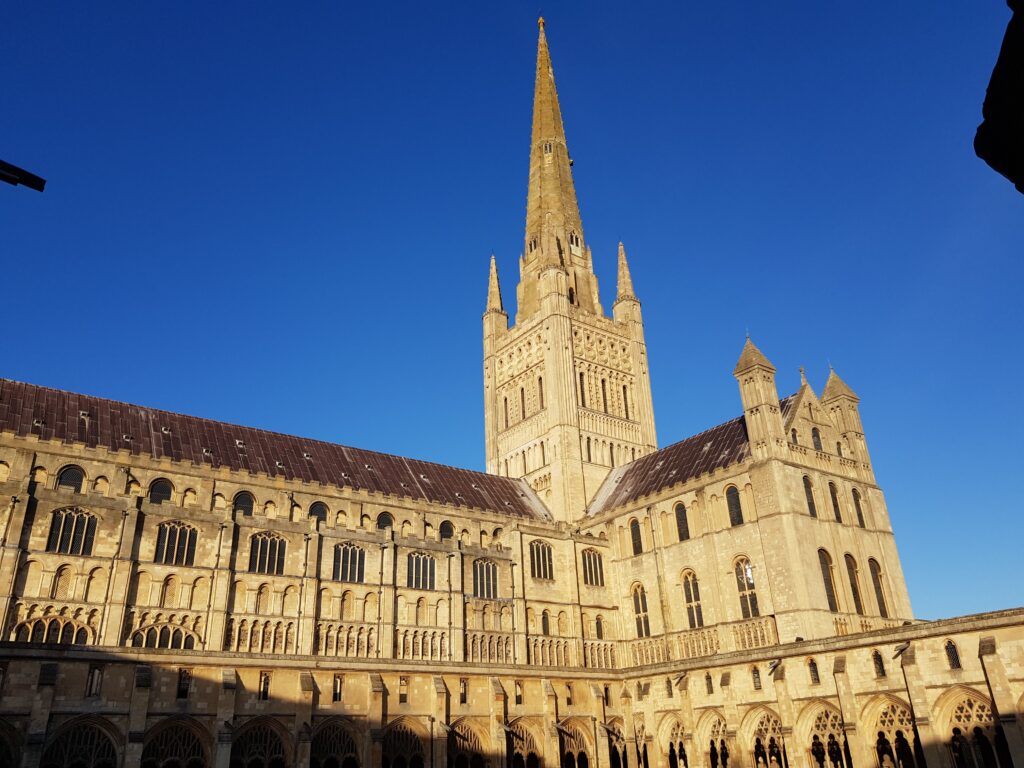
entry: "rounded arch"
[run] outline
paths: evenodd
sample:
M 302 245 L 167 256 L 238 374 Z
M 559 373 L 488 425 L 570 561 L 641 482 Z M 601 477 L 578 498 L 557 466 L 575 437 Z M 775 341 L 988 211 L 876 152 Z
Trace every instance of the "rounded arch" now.
M 123 740 L 116 728 L 105 718 L 88 715 L 75 718 L 58 728 L 45 745 L 42 758 L 39 764 L 40 768 L 63 768 L 69 765 L 74 765 L 78 768 L 118 768 L 121 764 L 117 747 Z
M 234 735 L 231 749 L 230 768 L 289 768 L 290 764 L 288 757 L 292 752 L 291 741 L 289 735 L 279 722 L 269 717 L 258 717 L 242 725 Z
M 140 766 L 144 768 L 208 768 L 213 765 L 210 756 L 212 752 L 212 744 L 209 734 L 198 721 L 186 716 L 175 716 L 167 719 L 153 726 L 146 732 Z
M 377 515 L 376 522 L 376 528 L 379 530 L 391 530 L 394 526 L 394 519 L 392 515 L 385 511 Z
M 361 739 L 355 728 L 345 719 L 338 717 L 332 717 L 320 724 L 312 733 L 310 752 L 310 768 L 358 768 L 362 763 L 359 752 L 358 745 Z
M 85 471 L 80 466 L 73 464 L 68 464 L 61 468 L 56 476 L 55 488 L 71 490 L 77 493 L 81 493 L 86 479 Z
M 232 508 L 235 513 L 240 513 L 244 516 L 252 516 L 255 506 L 255 499 L 253 495 L 247 491 L 240 491 L 233 497 Z
M 147 494 L 148 501 L 153 504 L 159 504 L 172 501 L 173 495 L 173 485 L 167 478 L 157 478 L 151 482 Z

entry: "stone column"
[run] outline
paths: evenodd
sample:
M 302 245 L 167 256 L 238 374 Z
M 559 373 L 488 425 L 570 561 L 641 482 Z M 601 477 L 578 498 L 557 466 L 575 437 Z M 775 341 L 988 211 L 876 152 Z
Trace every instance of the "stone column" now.
M 912 645 L 901 654 L 901 663 L 908 697 L 921 742 L 928 768 L 953 768 L 948 751 L 942 747 L 931 721 L 931 709 L 927 694 L 926 684 L 916 662 L 915 651 Z
M 867 766 L 872 764 L 873 756 L 863 734 L 858 733 L 857 722 L 859 710 L 855 696 L 846 671 L 846 657 L 836 657 L 833 672 L 843 720 L 844 734 L 849 745 L 854 766 Z M 870 739 L 870 727 L 866 735 Z
M 1010 752 L 1016 764 L 1024 765 L 1024 735 L 1018 723 L 1016 715 L 1016 702 L 1008 678 L 1002 658 L 997 655 L 995 636 L 981 637 L 979 645 L 979 656 L 985 675 L 991 697 Z
M 43 746 L 45 742 L 50 714 L 59 667 L 56 662 L 43 662 L 38 665 L 37 692 L 33 698 L 21 764 L 22 768 L 38 768 L 42 755 Z
M 217 717 L 216 721 L 217 737 L 215 764 L 216 768 L 229 768 L 233 736 L 233 726 L 235 713 L 237 680 L 236 670 L 232 669 L 221 669 L 222 683 L 219 693 L 217 704 Z

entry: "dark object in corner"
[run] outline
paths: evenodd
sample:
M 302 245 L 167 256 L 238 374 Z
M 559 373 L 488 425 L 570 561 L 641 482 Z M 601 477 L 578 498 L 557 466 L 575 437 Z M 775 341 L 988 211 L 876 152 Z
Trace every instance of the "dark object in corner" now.
M 46 183 L 45 179 L 43 179 L 18 167 L 0 160 L 0 180 L 15 186 L 21 184 L 37 191 L 42 192 Z
M 1006 0 L 1014 14 L 1008 25 L 999 56 L 993 71 L 983 106 L 983 121 L 977 131 L 974 143 L 975 153 L 993 169 L 1010 180 L 1024 194 L 1024 0 Z

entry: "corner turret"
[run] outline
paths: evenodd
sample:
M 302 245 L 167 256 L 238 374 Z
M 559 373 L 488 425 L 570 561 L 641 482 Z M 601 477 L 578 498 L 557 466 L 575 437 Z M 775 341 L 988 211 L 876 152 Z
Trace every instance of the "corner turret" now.
M 784 430 L 775 379 L 776 369 L 748 336 L 733 373 L 739 385 L 749 441 L 753 455 L 758 458 L 763 458 L 771 454 L 774 448 L 784 444 Z

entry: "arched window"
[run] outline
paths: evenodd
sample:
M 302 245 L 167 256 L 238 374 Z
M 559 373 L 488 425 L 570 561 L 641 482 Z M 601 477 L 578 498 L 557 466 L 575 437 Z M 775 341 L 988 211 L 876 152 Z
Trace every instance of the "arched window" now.
M 541 617 L 541 633 L 546 636 L 550 634 L 550 615 L 548 611 L 544 610 Z
M 46 551 L 74 555 L 91 555 L 97 526 L 97 518 L 89 513 L 77 508 L 55 510 L 51 515 L 51 524 L 46 547 Z
M 762 684 L 760 671 L 758 667 L 754 666 L 751 670 L 752 683 L 753 689 L 758 691 L 762 689 Z
M 77 493 L 81 493 L 85 475 L 83 470 L 77 466 L 71 465 L 62 469 L 58 475 L 56 486 L 59 489 L 64 489 L 71 490 Z
M 813 658 L 808 660 L 808 671 L 811 685 L 816 685 L 820 684 L 820 677 L 817 662 Z
M 799 445 L 798 439 L 798 435 L 797 430 L 793 427 L 790 434 L 791 442 L 795 445 Z
M 435 590 L 435 579 L 436 561 L 426 553 L 414 552 L 407 556 L 407 586 L 414 589 Z
M 236 494 L 233 500 L 233 509 L 236 513 L 240 513 L 244 516 L 252 516 L 255 504 L 254 497 L 249 493 L 244 491 Z
M 336 581 L 355 583 L 364 583 L 365 573 L 365 550 L 358 546 L 349 542 L 335 545 L 334 552 L 333 577 Z
M 759 610 L 752 568 L 749 559 L 744 557 L 737 560 L 734 567 L 742 615 L 744 619 L 759 617 Z
M 74 766 L 84 768 L 111 768 L 119 763 L 119 758 L 114 744 L 102 728 L 87 721 L 73 724 L 60 729 L 56 737 L 46 747 L 39 764 L 45 768 L 55 768 L 59 766 Z
M 159 504 L 172 500 L 173 490 L 172 484 L 168 480 L 160 478 L 154 481 L 150 486 L 148 496 L 149 502 L 153 504 Z
M 823 450 L 822 445 L 819 428 L 815 427 L 816 428 L 812 428 L 812 443 L 815 450 L 820 452 Z
M 454 537 L 454 526 L 450 521 L 444 520 L 439 527 L 439 536 L 441 541 L 449 540 Z
M 962 668 L 958 650 L 956 645 L 952 640 L 948 640 L 945 645 L 945 651 L 949 668 L 952 670 L 958 670 Z
M 603 409 L 605 413 L 608 413 L 608 407 L 607 386 L 606 379 L 602 378 L 601 383 L 602 399 Z
M 706 673 L 705 677 L 705 681 L 706 693 L 711 696 L 714 692 L 713 678 L 710 673 Z
M 675 513 L 678 541 L 684 541 L 690 538 L 686 506 L 681 502 L 675 505 Z
M 702 628 L 704 625 L 698 579 L 693 571 L 688 571 L 683 574 L 682 581 L 683 591 L 687 614 L 688 623 L 690 629 Z
M 531 576 L 536 579 L 553 580 L 553 564 L 552 549 L 550 545 L 540 540 L 535 540 L 530 543 L 530 554 Z
M 825 549 L 819 549 L 818 553 L 821 572 L 829 610 L 835 614 L 839 609 L 835 590 L 832 559 Z
M 860 493 L 857 489 L 853 489 L 852 494 L 854 502 L 856 516 L 859 527 L 865 528 L 865 519 L 863 513 L 861 497 Z
M 376 519 L 376 526 L 378 530 L 389 530 L 393 528 L 394 520 L 390 514 L 386 512 L 381 512 Z
M 585 377 L 585 373 L 581 371 L 579 374 L 580 405 L 580 407 L 586 408 L 586 394 Z
M 568 299 L 570 304 L 575 305 L 575 290 L 573 287 L 569 287 L 568 292 Z
M 851 594 L 853 600 L 856 613 L 860 615 L 864 614 L 859 582 L 859 574 L 857 565 L 855 559 L 850 553 L 845 554 L 845 561 L 850 584 Z
M 263 574 L 282 575 L 284 571 L 286 540 L 270 532 L 259 532 L 250 537 L 250 555 L 249 572 Z
M 882 655 L 877 649 L 872 652 L 872 658 L 875 676 L 878 678 L 882 678 L 886 677 L 886 671 L 884 661 Z
M 637 636 L 639 638 L 646 638 L 651 636 L 646 594 L 643 585 L 637 585 L 633 590 L 632 594 Z
M 504 396 L 503 401 L 504 429 L 508 429 L 509 425 L 509 419 L 508 398 Z
M 321 522 L 326 521 L 329 513 L 329 508 L 324 502 L 318 501 L 310 505 L 307 517 L 319 520 Z
M 520 390 L 520 398 L 521 414 L 520 416 L 521 420 L 525 420 L 526 416 L 526 407 L 525 392 L 525 388 L 521 387 Z
M 816 507 L 814 498 L 812 482 L 809 477 L 805 475 L 803 478 L 803 482 L 808 512 L 811 517 L 817 517 Z
M 473 567 L 474 589 L 474 596 L 478 598 L 487 599 L 496 599 L 498 596 L 498 575 L 497 566 L 494 562 L 487 560 L 475 560 Z
M 604 587 L 603 564 L 603 558 L 601 554 L 594 549 L 587 549 L 582 552 L 584 583 L 589 586 Z
M 726 498 L 730 522 L 731 527 L 740 525 L 744 522 L 739 490 L 734 486 L 729 486 L 726 490 Z
M 871 576 L 873 587 L 880 616 L 883 618 L 888 618 L 888 612 L 883 587 L 881 569 L 877 561 L 873 559 L 869 559 L 869 569 Z
M 837 441 L 836 444 L 836 454 L 841 458 L 843 457 L 843 453 L 842 446 L 841 442 Z
M 834 483 L 830 482 L 829 485 L 829 490 L 834 513 L 835 519 L 837 522 L 842 523 L 842 517 L 837 488 Z
M 154 563 L 188 566 L 193 566 L 194 562 L 197 538 L 197 530 L 193 527 L 179 521 L 163 522 L 158 527 L 157 539 L 154 557 Z
M 629 522 L 629 526 L 632 545 L 632 551 L 634 556 L 642 554 L 643 548 L 642 534 L 640 524 L 638 520 L 634 518 Z

